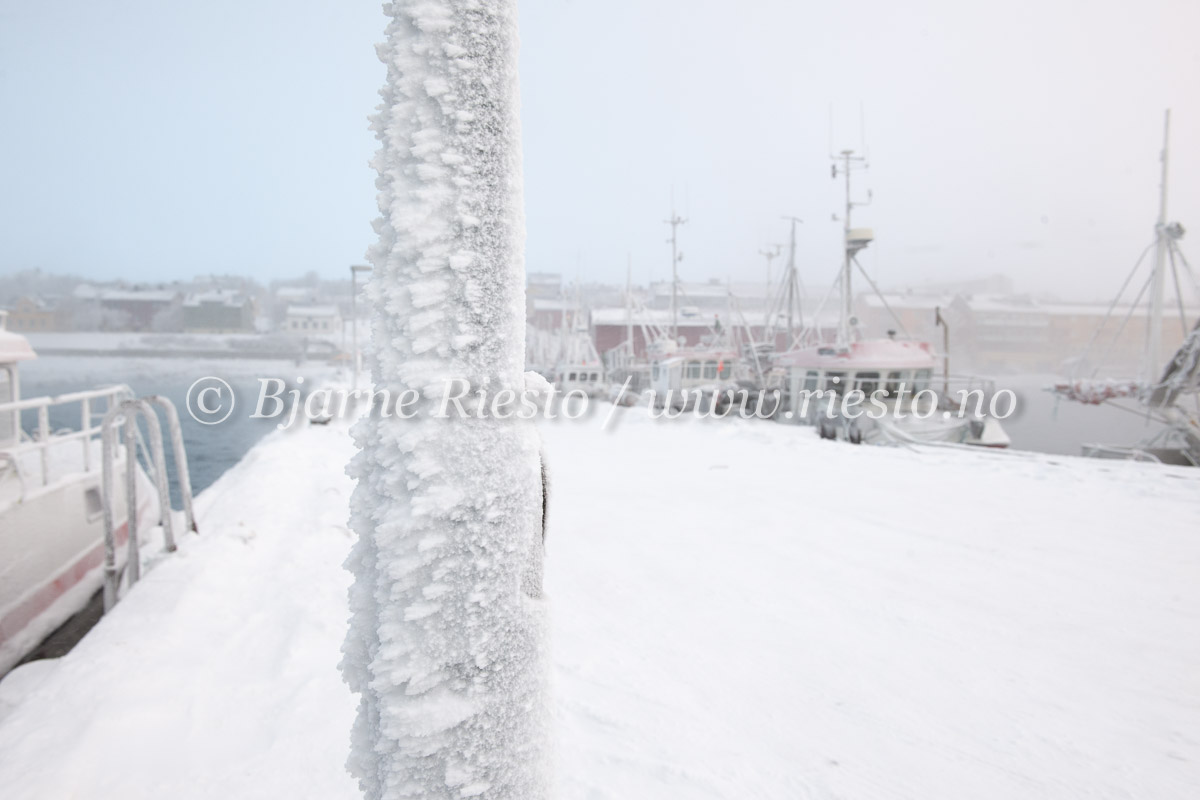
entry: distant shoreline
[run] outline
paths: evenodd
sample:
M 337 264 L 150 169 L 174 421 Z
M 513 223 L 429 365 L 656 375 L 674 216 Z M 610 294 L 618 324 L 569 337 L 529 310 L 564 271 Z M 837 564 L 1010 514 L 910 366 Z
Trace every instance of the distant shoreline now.
M 118 332 L 48 332 L 27 334 L 34 351 L 43 356 L 121 358 L 256 360 L 331 360 L 342 354 L 342 348 L 333 340 L 326 338 L 304 338 L 266 334 L 210 334 Z

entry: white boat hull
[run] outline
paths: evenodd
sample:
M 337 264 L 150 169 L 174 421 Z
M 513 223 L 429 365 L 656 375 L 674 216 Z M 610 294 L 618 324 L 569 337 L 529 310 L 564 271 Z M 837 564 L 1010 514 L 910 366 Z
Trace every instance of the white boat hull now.
M 81 610 L 103 583 L 104 527 L 100 503 L 101 477 L 99 470 L 68 474 L 46 487 L 27 488 L 23 498 L 19 495 L 18 476 L 12 471 L 0 476 L 0 495 L 11 499 L 0 503 L 0 673 L 5 672 L 71 616 Z M 123 456 L 114 463 L 114 520 L 119 562 L 124 563 L 128 531 L 125 497 L 125 468 Z M 140 531 L 157 522 L 158 505 L 151 482 L 139 466 L 137 473 L 138 518 Z

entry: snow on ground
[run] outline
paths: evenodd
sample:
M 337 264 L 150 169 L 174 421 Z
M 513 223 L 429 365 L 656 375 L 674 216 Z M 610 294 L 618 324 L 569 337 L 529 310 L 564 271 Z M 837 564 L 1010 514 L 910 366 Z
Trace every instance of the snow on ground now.
M 339 567 L 352 541 L 345 525 L 350 483 L 340 470 L 351 449 L 344 426 L 272 435 L 196 499 L 195 508 L 202 535 L 187 537 L 180 551 L 155 567 L 75 649 L 42 675 L 43 680 L 24 698 L 13 698 L 0 681 L 0 713 L 17 701 L 0 722 L 0 798 L 19 798 L 352 798 L 355 787 L 342 768 L 354 706 L 335 669 L 345 628 L 348 575 Z
M 553 613 L 560 797 L 568 800 L 726 798 L 972 798 L 1192 798 L 1200 775 L 1200 472 L 1037 455 L 870 448 L 820 441 L 811 430 L 758 422 L 648 422 L 635 410 L 605 433 L 599 419 L 543 424 L 552 477 L 547 590 Z M 342 770 L 355 703 L 335 669 L 345 628 L 348 481 L 340 472 L 352 449 L 344 424 L 271 435 L 197 500 L 203 533 L 158 566 L 71 654 L 57 662 L 21 668 L 0 683 L 0 797 L 27 798 L 354 798 L 355 786 Z

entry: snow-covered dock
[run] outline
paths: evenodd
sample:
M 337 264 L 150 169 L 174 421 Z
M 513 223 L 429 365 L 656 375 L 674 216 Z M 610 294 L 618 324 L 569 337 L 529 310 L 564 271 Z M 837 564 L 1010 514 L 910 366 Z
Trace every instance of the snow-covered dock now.
M 552 476 L 547 592 L 553 609 L 559 797 L 583 800 L 719 798 L 945 798 L 1193 798 L 1200 781 L 1200 472 L 1037 455 L 856 447 L 819 440 L 810 429 L 755 422 L 650 422 L 634 410 L 605 432 L 596 419 L 543 424 Z M 345 526 L 351 482 L 341 474 L 352 448 L 344 423 L 270 435 L 196 501 L 203 532 L 161 563 L 67 657 L 22 667 L 0 683 L 0 796 L 7 798 L 354 798 L 358 793 L 343 768 L 355 703 L 337 670 L 350 576 L 340 567 L 352 541 Z

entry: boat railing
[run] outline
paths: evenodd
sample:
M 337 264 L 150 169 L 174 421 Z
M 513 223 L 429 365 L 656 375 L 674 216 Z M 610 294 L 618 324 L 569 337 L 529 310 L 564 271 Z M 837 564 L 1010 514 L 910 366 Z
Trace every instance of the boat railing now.
M 99 437 L 101 429 L 98 419 L 123 400 L 133 396 L 132 390 L 125 384 L 105 387 L 55 396 L 44 396 L 0 403 L 0 416 L 10 416 L 12 421 L 13 440 L 6 444 L 0 443 L 4 455 L 15 467 L 22 478 L 22 497 L 26 481 L 39 486 L 48 486 L 55 478 L 51 468 L 51 448 L 57 448 L 74 441 L 80 442 L 82 453 L 81 469 L 84 473 L 93 471 L 94 449 L 93 440 Z M 51 430 L 50 409 L 76 403 L 80 405 L 78 430 Z M 36 411 L 36 427 L 33 433 L 26 432 L 21 423 L 22 412 Z M 36 454 L 37 475 L 26 475 L 28 469 L 21 459 L 30 454 Z
M 55 396 L 29 398 L 0 404 L 0 419 L 11 416 L 13 434 L 10 442 L 0 442 L 0 473 L 15 470 L 22 500 L 27 498 L 31 487 L 46 487 L 71 474 L 90 473 L 99 467 L 102 483 L 101 496 L 105 530 L 105 610 L 110 609 L 117 599 L 118 572 L 116 554 L 116 511 L 113 499 L 114 483 L 113 466 L 120 460 L 116 433 L 122 430 L 126 489 L 126 523 L 129 535 L 129 556 L 124 567 L 130 586 L 140 578 L 137 491 L 138 452 L 145 454 L 150 478 L 156 487 L 166 550 L 176 550 L 162 430 L 156 409 L 161 409 L 167 421 L 187 530 L 198 531 L 194 515 L 190 477 L 178 413 L 171 401 L 160 395 L 137 399 L 128 385 L 115 385 Z M 51 430 L 51 409 L 78 403 L 80 407 L 78 430 Z M 82 449 L 82 461 L 71 460 L 66 468 L 55 471 L 50 452 L 52 448 L 79 442 Z M 36 425 L 32 433 L 26 432 L 20 420 L 24 412 L 36 412 Z M 143 439 L 137 417 L 144 419 L 149 436 Z M 97 466 L 95 444 L 98 438 L 101 447 Z
M 116 535 L 113 468 L 117 446 L 117 432 L 122 429 L 126 456 L 125 497 L 128 554 L 124 568 L 129 588 L 140 579 L 140 545 L 137 509 L 137 461 L 135 456 L 140 437 L 137 421 L 139 416 L 145 421 L 149 434 L 151 475 L 157 491 L 165 550 L 173 553 L 177 548 L 174 530 L 161 425 L 155 408 L 163 409 L 169 429 L 187 529 L 198 532 L 193 510 L 191 485 L 179 418 L 173 403 L 167 398 L 155 395 L 140 399 L 126 398 L 107 410 L 100 427 L 102 442 L 102 482 L 101 495 L 104 524 L 104 608 L 106 613 L 117 603 L 121 576 L 116 555 Z

